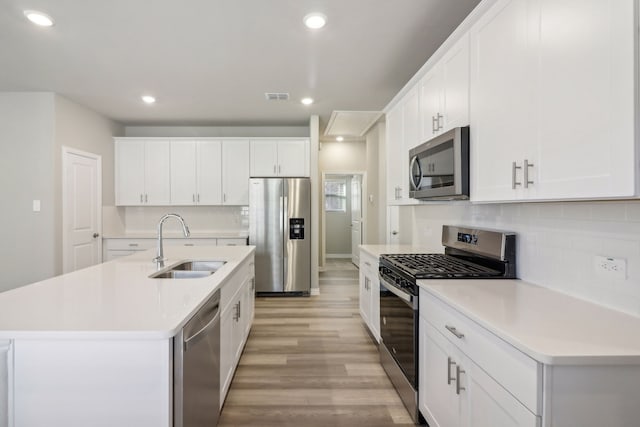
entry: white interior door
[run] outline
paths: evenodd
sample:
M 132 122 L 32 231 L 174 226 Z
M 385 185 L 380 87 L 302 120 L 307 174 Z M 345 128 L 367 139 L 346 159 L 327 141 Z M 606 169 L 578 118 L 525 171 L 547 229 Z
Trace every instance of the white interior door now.
M 362 242 L 362 175 L 353 175 L 351 182 L 351 231 L 352 235 L 351 242 L 351 247 L 352 261 L 355 265 L 359 265 L 359 246 Z
M 63 148 L 63 269 L 64 273 L 81 269 L 102 262 L 101 215 L 101 156 Z

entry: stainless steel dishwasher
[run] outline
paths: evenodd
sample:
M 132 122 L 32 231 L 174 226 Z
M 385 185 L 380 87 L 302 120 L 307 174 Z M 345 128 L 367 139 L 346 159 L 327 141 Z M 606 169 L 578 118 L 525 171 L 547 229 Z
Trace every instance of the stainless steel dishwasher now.
M 218 290 L 188 322 L 174 339 L 174 427 L 213 427 L 217 425 L 220 409 L 220 291 Z

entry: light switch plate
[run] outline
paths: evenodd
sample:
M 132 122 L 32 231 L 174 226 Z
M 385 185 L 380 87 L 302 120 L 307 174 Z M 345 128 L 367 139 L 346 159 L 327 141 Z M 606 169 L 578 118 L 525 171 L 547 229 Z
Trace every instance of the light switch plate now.
M 40 212 L 41 210 L 41 201 L 39 200 L 33 200 L 33 212 Z

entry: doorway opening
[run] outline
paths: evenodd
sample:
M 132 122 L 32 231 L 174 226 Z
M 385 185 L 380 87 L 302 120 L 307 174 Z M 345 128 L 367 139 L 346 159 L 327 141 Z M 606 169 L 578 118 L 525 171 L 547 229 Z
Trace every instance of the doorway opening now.
M 359 246 L 364 240 L 364 226 L 366 215 L 363 199 L 365 178 L 365 173 L 361 171 L 323 173 L 322 186 L 322 262 L 323 269 L 350 269 L 359 264 Z

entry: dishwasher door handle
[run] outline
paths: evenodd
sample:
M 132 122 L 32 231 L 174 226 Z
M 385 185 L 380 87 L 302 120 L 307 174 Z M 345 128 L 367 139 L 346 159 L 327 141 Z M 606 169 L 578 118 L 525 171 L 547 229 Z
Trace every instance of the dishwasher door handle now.
M 188 351 L 190 345 L 192 345 L 198 342 L 200 338 L 206 336 L 206 333 L 218 322 L 220 318 L 219 311 L 219 302 L 213 308 L 211 312 L 213 316 L 209 322 L 202 328 L 194 334 L 184 339 L 183 346 L 185 352 Z

